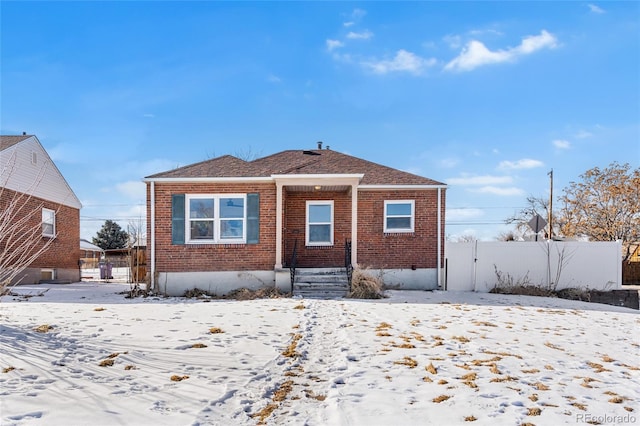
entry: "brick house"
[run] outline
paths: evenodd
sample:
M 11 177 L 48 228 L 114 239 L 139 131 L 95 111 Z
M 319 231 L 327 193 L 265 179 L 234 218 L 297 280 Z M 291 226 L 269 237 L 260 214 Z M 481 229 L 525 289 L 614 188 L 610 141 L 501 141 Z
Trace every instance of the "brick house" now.
M 316 150 L 288 150 L 248 162 L 228 155 L 146 177 L 149 262 L 152 284 L 159 292 L 171 295 L 183 295 L 185 290 L 196 288 L 221 295 L 240 287 L 255 288 L 274 285 L 288 292 L 292 287 L 289 267 L 295 266 L 296 270 L 344 268 L 349 257 L 352 265 L 382 273 L 386 285 L 406 289 L 435 289 L 438 285 L 443 264 L 444 238 L 445 184 L 321 147 L 321 142 Z
M 79 260 L 80 256 L 80 213 L 81 203 L 36 136 L 24 134 L 20 136 L 0 136 L 0 211 L 16 213 L 9 220 L 14 223 L 22 219 L 28 220 L 28 226 L 21 229 L 17 236 L 21 238 L 36 238 L 35 251 L 49 242 L 49 247 L 29 264 L 29 266 L 11 283 L 30 284 L 45 282 L 76 282 L 80 280 Z M 5 247 L 9 242 L 5 235 L 4 241 L 0 240 L 0 250 L 12 250 Z M 27 237 L 27 229 L 34 230 L 35 234 Z M 9 209 L 11 203 L 15 204 Z

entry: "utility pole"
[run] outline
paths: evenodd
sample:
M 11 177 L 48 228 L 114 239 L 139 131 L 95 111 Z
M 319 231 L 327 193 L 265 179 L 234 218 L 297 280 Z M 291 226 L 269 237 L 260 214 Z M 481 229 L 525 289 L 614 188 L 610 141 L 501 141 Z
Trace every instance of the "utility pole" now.
M 553 217 L 553 170 L 552 168 L 548 174 L 550 178 L 550 188 L 549 209 L 548 213 L 549 231 L 549 240 L 552 240 L 553 236 L 553 221 L 552 223 Z

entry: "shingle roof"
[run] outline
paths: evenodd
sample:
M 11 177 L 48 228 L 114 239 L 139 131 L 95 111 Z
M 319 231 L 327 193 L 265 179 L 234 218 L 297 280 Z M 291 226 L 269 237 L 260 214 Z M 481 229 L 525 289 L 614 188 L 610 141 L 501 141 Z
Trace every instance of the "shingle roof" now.
M 348 155 L 333 150 L 325 149 L 323 150 L 288 150 L 251 161 L 245 161 L 229 155 L 223 156 L 164 172 L 148 176 L 147 179 L 166 178 L 244 177 L 268 177 L 272 175 L 336 174 L 365 174 L 360 184 L 365 185 L 445 185 L 440 182 Z
M 22 141 L 31 137 L 33 136 L 31 135 L 8 136 L 3 135 L 1 136 L 0 137 L 0 151 L 4 150 Z

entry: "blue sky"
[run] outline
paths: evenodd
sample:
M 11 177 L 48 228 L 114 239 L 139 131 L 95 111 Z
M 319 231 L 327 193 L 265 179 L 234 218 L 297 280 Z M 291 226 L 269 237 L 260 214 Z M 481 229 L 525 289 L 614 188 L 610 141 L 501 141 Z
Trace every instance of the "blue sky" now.
M 286 149 L 311 149 L 321 140 L 335 150 L 447 183 L 447 236 L 471 235 L 488 240 L 511 228 L 501 222 L 525 205 L 526 196 L 549 197 L 549 170 L 554 169 L 554 195 L 591 167 L 606 167 L 615 160 L 640 167 L 640 2 L 629 2 L 193 2 L 1 2 L 1 66 L 0 129 L 2 134 L 36 134 L 82 201 L 81 237 L 91 239 L 106 219 L 116 219 L 123 227 L 144 217 L 144 176 L 225 154 L 267 155 Z

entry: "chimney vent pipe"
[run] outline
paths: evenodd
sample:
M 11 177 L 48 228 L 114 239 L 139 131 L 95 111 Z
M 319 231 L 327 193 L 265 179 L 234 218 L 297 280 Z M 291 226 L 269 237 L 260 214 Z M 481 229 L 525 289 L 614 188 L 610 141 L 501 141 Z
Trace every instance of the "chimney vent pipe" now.
M 322 141 L 318 141 L 317 144 L 319 150 L 323 149 L 322 148 L 323 143 Z

